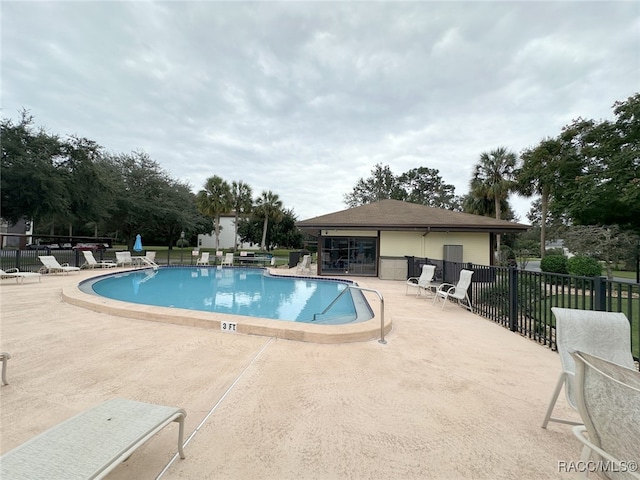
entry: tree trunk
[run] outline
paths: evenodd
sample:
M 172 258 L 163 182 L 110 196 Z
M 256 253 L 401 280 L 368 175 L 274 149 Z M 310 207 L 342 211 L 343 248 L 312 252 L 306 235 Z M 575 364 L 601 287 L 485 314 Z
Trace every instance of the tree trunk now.
M 546 227 L 548 212 L 549 189 L 546 185 L 542 190 L 541 201 L 541 219 L 540 250 L 540 255 L 541 259 L 544 258 L 546 251 Z
M 265 217 L 263 225 L 263 229 L 261 245 L 261 249 L 266 252 L 266 240 L 268 221 L 268 217 L 266 214 Z
M 501 257 L 501 238 L 500 234 L 496 234 L 496 250 L 498 262 L 499 266 L 500 265 L 502 260 Z M 501 217 L 500 199 L 497 196 L 494 198 L 495 204 L 496 219 L 500 219 Z
M 214 221 L 214 230 L 216 242 L 216 250 L 220 249 L 219 248 L 219 224 L 220 224 L 219 220 L 219 216 L 216 216 L 215 220 Z
M 238 250 L 239 245 L 238 244 L 238 225 L 239 217 L 237 213 L 237 211 L 235 215 L 234 226 L 234 252 Z

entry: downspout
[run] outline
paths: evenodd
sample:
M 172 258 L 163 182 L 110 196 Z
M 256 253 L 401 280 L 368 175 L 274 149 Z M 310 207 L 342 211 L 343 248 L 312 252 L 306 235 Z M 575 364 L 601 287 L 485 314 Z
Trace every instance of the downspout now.
M 427 227 L 427 231 L 422 235 L 422 243 L 421 247 L 422 251 L 421 251 L 423 259 L 424 258 L 426 258 L 426 239 L 427 235 L 431 232 L 431 226 Z

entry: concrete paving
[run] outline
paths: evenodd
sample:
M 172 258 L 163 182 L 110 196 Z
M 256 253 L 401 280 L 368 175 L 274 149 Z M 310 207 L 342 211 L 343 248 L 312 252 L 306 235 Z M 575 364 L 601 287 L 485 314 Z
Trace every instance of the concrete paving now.
M 360 285 L 381 291 L 392 327 L 384 345 L 375 340 L 354 343 L 320 344 L 115 316 L 87 309 L 62 301 L 62 289 L 74 288 L 80 280 L 103 272 L 82 270 L 79 274 L 45 276 L 41 282 L 1 280 L 0 350 L 10 352 L 7 386 L 0 387 L 0 451 L 4 453 L 63 420 L 116 396 L 179 407 L 187 410 L 185 460 L 176 459 L 177 425 L 167 427 L 109 475 L 109 479 L 409 479 L 575 479 L 565 466 L 579 460 L 581 448 L 568 425 L 550 424 L 546 431 L 539 426 L 561 367 L 556 353 L 452 304 L 442 310 L 427 299 L 405 294 L 404 282 L 357 278 Z M 554 413 L 577 419 L 562 396 Z M 378 313 L 379 299 L 367 294 L 374 311 Z

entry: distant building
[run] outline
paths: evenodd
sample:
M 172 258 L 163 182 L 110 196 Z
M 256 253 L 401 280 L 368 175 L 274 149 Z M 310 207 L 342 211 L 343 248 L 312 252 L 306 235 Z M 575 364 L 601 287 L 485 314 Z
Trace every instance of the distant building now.
M 574 254 L 569 251 L 564 245 L 564 240 L 560 239 L 555 240 L 551 241 L 546 241 L 545 244 L 545 250 L 561 249 L 566 257 L 570 258 L 574 256 Z
M 235 214 L 233 213 L 225 214 L 220 216 L 220 231 L 218 248 L 223 249 L 232 249 L 235 247 L 236 241 L 234 241 L 235 225 Z M 208 234 L 199 234 L 197 238 L 197 247 L 203 249 L 216 249 L 216 244 L 215 231 L 213 230 Z M 241 250 L 259 250 L 259 244 L 247 243 L 240 243 L 240 239 L 238 237 L 237 242 Z
M 3 248 L 7 247 L 24 249 L 32 240 L 31 236 L 33 233 L 33 222 L 25 219 L 20 219 L 17 223 L 12 225 L 4 219 L 0 219 L 0 247 Z

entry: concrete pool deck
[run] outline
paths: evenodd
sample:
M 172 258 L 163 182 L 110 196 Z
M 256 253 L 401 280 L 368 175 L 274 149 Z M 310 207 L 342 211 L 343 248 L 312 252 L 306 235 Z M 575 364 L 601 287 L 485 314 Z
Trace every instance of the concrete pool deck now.
M 110 474 L 108 479 L 274 479 L 551 479 L 576 478 L 565 466 L 579 460 L 581 447 L 568 425 L 550 424 L 547 431 L 539 427 L 561 367 L 557 353 L 451 304 L 442 310 L 428 300 L 405 294 L 405 282 L 355 277 L 359 285 L 381 291 L 385 301 L 385 315 L 393 325 L 384 345 L 375 340 L 356 343 L 319 344 L 121 317 L 87 309 L 62 301 L 62 291 L 76 286 L 80 280 L 104 273 L 98 270 L 42 278 L 42 282 L 1 280 L 0 350 L 11 353 L 7 374 L 9 385 L 0 388 L 0 452 L 4 453 L 65 419 L 116 396 L 184 408 L 187 412 L 185 460 L 175 459 L 177 426 L 167 427 Z M 578 418 L 561 396 L 555 414 Z M 375 314 L 379 314 L 375 295 L 367 294 Z

